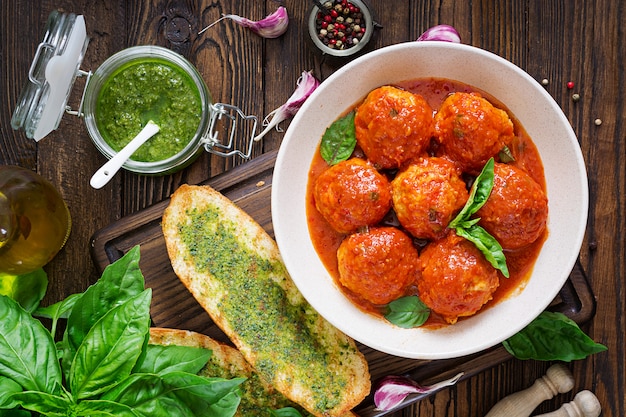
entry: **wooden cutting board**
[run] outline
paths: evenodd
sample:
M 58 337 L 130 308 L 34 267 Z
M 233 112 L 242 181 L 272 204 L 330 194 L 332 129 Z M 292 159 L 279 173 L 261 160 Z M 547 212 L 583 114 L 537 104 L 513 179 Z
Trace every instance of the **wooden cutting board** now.
M 229 342 L 226 336 L 213 323 L 208 315 L 180 282 L 172 270 L 161 229 L 161 217 L 170 200 L 166 200 L 124 218 L 98 231 L 93 235 L 91 249 L 95 264 L 101 271 L 108 265 L 119 258 L 136 245 L 141 245 L 140 267 L 145 278 L 146 286 L 154 289 L 151 313 L 154 326 L 184 329 L 203 333 L 221 341 Z M 406 375 L 426 385 L 451 377 L 460 372 L 464 372 L 463 380 L 508 359 L 509 355 L 501 345 L 473 355 L 447 360 L 417 360 L 395 357 L 359 344 L 361 350 L 368 360 L 373 381 L 388 374 L 399 374 Z M 249 214 L 273 236 L 270 199 L 273 169 L 277 152 L 272 152 L 263 155 L 205 182 L 222 193 Z M 580 324 L 589 320 L 595 312 L 595 301 L 586 277 L 581 266 L 577 263 L 568 280 L 558 296 L 550 306 L 550 310 L 561 312 Z M 388 414 L 374 409 L 373 400 L 370 395 L 355 411 L 362 417 L 376 417 Z M 406 406 L 424 397 L 414 397 L 406 402 Z

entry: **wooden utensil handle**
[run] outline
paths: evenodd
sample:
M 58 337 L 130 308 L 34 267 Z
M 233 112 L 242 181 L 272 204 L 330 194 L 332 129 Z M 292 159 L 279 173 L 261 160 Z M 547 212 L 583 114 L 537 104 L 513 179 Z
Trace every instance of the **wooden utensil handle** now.
M 564 393 L 570 391 L 574 385 L 573 375 L 566 367 L 560 364 L 554 364 L 547 370 L 546 375 L 536 380 L 533 385 L 526 389 L 510 395 L 504 398 L 494 405 L 494 406 L 485 417 L 528 417 L 537 406 L 542 402 L 552 398 L 559 393 Z
M 595 395 L 591 391 L 585 390 L 578 393 L 572 402 L 563 404 L 557 411 L 540 415 L 535 417 L 598 417 L 601 412 L 601 404 Z

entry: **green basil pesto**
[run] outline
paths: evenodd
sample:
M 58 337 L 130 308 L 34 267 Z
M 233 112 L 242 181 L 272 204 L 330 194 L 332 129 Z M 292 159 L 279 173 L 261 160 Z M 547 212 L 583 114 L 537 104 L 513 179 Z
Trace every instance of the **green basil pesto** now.
M 137 135 L 150 119 L 160 126 L 160 131 L 137 150 L 131 158 L 136 161 L 149 162 L 161 161 L 177 154 L 194 138 L 202 118 L 202 105 L 199 90 L 190 76 L 174 64 L 160 58 L 149 58 L 130 62 L 117 69 L 104 83 L 98 95 L 95 116 L 98 128 L 103 138 L 115 151 L 119 151 Z
M 207 272 L 224 284 L 228 291 L 219 307 L 239 335 L 260 356 L 254 368 L 268 380 L 272 380 L 278 367 L 285 366 L 303 370 L 297 378 L 317 393 L 317 409 L 326 410 L 337 404 L 349 381 L 338 377 L 332 370 L 330 353 L 324 348 L 322 341 L 314 335 L 313 329 L 319 318 L 318 314 L 305 300 L 295 305 L 290 303 L 284 290 L 271 277 L 288 276 L 284 266 L 281 262 L 264 259 L 240 243 L 236 233 L 238 226 L 220 217 L 218 208 L 210 207 L 202 210 L 191 209 L 186 213 L 191 220 L 179 226 L 180 235 L 192 258 L 198 272 Z

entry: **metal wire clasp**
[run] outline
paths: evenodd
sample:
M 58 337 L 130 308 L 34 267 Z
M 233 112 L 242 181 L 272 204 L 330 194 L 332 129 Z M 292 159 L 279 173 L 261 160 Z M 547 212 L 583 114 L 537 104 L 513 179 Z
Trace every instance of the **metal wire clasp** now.
M 206 151 L 220 156 L 227 157 L 238 155 L 246 160 L 251 158 L 258 121 L 257 117 L 253 115 L 246 115 L 236 106 L 220 103 L 215 103 L 211 105 L 211 114 L 209 130 L 205 140 L 204 147 Z M 247 133 L 242 137 L 249 138 L 246 152 L 236 149 L 235 138 L 238 130 L 242 130 Z M 225 145 L 219 138 L 219 131 L 228 136 L 228 141 Z M 244 122 L 243 126 L 239 126 L 240 121 Z

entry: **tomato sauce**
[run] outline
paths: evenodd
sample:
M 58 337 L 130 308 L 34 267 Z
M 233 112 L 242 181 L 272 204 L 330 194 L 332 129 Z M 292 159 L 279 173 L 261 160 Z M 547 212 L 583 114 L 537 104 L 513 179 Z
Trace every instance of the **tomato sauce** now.
M 453 92 L 478 92 L 495 106 L 508 112 L 514 126 L 515 138 L 508 148 L 515 159 L 511 164 L 525 171 L 546 191 L 544 171 L 540 156 L 534 144 L 519 122 L 503 104 L 484 92 L 462 83 L 444 79 L 413 79 L 397 86 L 421 95 L 434 110 L 438 109 L 446 97 Z M 317 151 L 310 166 L 307 190 L 307 221 L 312 242 L 322 262 L 339 287 L 350 300 L 362 310 L 379 317 L 385 314 L 387 307 L 370 303 L 342 286 L 339 280 L 337 249 L 346 236 L 334 230 L 316 209 L 313 193 L 314 184 L 318 176 L 329 167 Z M 508 279 L 500 275 L 500 283 L 491 300 L 482 309 L 489 308 L 500 301 L 521 291 L 526 284 L 542 246 L 548 234 L 547 229 L 541 237 L 531 244 L 519 250 L 504 250 L 510 275 Z M 430 329 L 447 325 L 443 318 L 432 312 L 426 324 Z M 402 227 L 395 220 L 392 212 L 381 224 Z M 416 286 L 410 286 L 406 295 L 417 294 Z M 415 239 L 415 243 L 418 249 L 428 243 Z M 357 146 L 355 153 L 360 152 Z

